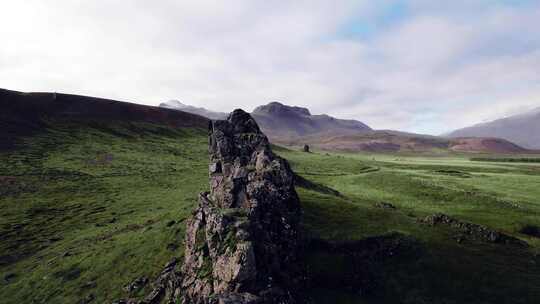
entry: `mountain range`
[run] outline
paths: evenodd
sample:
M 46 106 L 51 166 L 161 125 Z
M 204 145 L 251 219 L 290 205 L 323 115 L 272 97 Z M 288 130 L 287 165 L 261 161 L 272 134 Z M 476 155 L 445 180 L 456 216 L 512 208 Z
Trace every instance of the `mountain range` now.
M 486 133 L 486 137 L 476 137 L 468 133 L 462 134 L 457 131 L 445 137 L 409 133 L 391 130 L 375 130 L 361 121 L 340 119 L 327 115 L 314 115 L 306 108 L 286 105 L 278 102 L 257 107 L 251 114 L 273 143 L 289 146 L 301 146 L 305 144 L 323 150 L 346 151 L 431 153 L 449 151 L 495 153 L 526 153 L 533 152 L 506 139 Z M 221 119 L 225 117 L 225 113 L 216 112 L 183 104 L 178 101 L 170 101 L 157 107 L 147 106 L 99 98 L 57 93 L 25 93 L 1 89 L 0 94 L 0 105 L 3 110 L 0 114 L 1 141 L 0 148 L 12 146 L 20 138 L 41 131 L 51 120 L 74 121 L 137 121 L 145 123 L 157 123 L 173 127 L 189 126 L 194 125 L 205 127 L 210 119 Z M 525 122 L 537 123 L 535 128 L 529 126 L 530 131 L 522 131 L 532 137 L 538 137 L 538 112 L 493 122 L 500 125 L 524 127 Z M 536 147 L 534 143 L 527 142 L 527 147 Z
M 533 110 L 520 114 L 507 117 L 484 123 L 478 124 L 468 127 L 456 130 L 446 135 L 449 137 L 495 137 L 505 139 L 513 142 L 523 147 L 531 149 L 540 149 L 540 107 Z
M 375 130 L 359 120 L 346 120 L 333 117 L 325 114 L 312 115 L 308 108 L 286 105 L 279 102 L 271 102 L 255 108 L 251 114 L 272 142 L 289 146 L 296 146 L 306 144 L 324 150 L 382 152 L 428 152 L 445 151 L 499 153 L 527 153 L 528 150 L 508 140 L 490 136 L 483 137 L 461 136 L 443 137 L 403 132 L 391 130 Z M 179 110 L 201 115 L 211 119 L 222 119 L 226 114 L 170 101 L 159 106 Z
M 356 120 L 347 120 L 335 118 L 324 114 L 320 115 L 312 115 L 307 108 L 285 105 L 278 102 L 270 102 L 272 103 L 255 108 L 251 114 L 269 137 L 279 141 L 292 140 L 296 140 L 308 136 L 333 136 L 349 134 L 354 134 L 373 130 L 368 125 Z

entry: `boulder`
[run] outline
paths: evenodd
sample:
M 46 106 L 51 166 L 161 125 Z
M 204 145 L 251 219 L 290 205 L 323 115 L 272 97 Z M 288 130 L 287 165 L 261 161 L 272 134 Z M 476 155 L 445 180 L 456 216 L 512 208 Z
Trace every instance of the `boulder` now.
M 143 276 L 136 279 L 132 282 L 124 286 L 124 290 L 129 293 L 131 293 L 139 290 L 145 286 L 148 282 L 148 278 Z
M 377 208 L 386 209 L 391 209 L 393 210 L 397 208 L 391 203 L 387 202 L 377 202 L 373 205 Z

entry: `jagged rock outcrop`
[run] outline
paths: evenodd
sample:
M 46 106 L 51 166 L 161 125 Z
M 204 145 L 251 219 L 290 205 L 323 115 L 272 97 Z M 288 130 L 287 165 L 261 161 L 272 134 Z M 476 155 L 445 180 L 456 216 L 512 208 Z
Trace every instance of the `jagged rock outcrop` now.
M 254 119 L 247 113 L 241 110 L 234 110 L 227 119 L 211 122 L 209 131 L 210 175 L 210 192 L 200 194 L 198 207 L 187 224 L 185 258 L 182 283 L 183 303 L 203 304 L 218 303 L 302 303 L 300 293 L 303 282 L 303 269 L 300 258 L 299 224 L 301 216 L 301 207 L 294 186 L 294 174 L 285 160 L 273 154 L 267 138 L 260 130 Z
M 459 231 L 460 235 L 456 235 L 456 239 L 459 243 L 465 239 L 480 240 L 494 243 L 511 244 L 523 247 L 528 247 L 527 243 L 519 239 L 514 237 L 489 228 L 485 226 L 477 224 L 465 222 L 441 213 L 437 213 L 420 220 L 422 222 L 432 226 L 441 225 L 447 225 Z

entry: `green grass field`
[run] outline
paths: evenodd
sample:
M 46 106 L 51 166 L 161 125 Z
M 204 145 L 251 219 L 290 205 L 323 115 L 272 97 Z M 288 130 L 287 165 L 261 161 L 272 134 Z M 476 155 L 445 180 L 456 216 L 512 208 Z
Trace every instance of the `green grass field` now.
M 430 156 L 305 153 L 276 147 L 276 152 L 290 161 L 295 172 L 308 180 L 339 191 L 339 196 L 318 189 L 297 188 L 304 208 L 304 232 L 306 239 L 336 243 L 367 242 L 382 254 L 365 253 L 357 256 L 349 252 L 308 249 L 306 255 L 308 274 L 314 280 L 308 293 L 315 303 L 538 303 L 540 299 L 540 238 L 523 233 L 523 227 L 540 227 L 540 163 L 496 162 L 471 161 L 464 155 Z M 152 279 L 172 257 L 182 257 L 185 220 L 196 205 L 197 192 L 208 189 L 207 131 L 194 129 L 174 129 L 148 124 L 121 123 L 113 124 L 77 124 L 50 122 L 51 128 L 26 139 L 25 146 L 17 150 L 0 152 L 0 270 L 2 303 L 78 303 L 92 294 L 95 299 L 90 303 L 107 303 L 120 298 L 139 298 L 149 291 L 149 286 L 131 294 L 122 287 L 142 275 Z M 474 240 L 456 241 L 454 229 L 443 225 L 429 226 L 418 220 L 435 213 L 444 213 L 463 221 L 482 225 L 528 242 L 528 247 Z M 375 206 L 381 202 L 391 203 L 396 209 Z
M 172 130 L 157 126 L 119 123 L 112 129 L 101 126 L 57 125 L 53 129 L 29 139 L 27 148 L 9 153 L 2 153 L 0 157 L 1 195 L 0 243 L 2 283 L 0 290 L 3 303 L 77 303 L 92 293 L 95 297 L 94 303 L 103 303 L 128 296 L 122 287 L 140 276 L 154 277 L 172 257 L 181 256 L 183 252 L 181 248 L 186 219 L 196 204 L 197 193 L 207 188 L 207 140 L 205 130 Z M 135 297 L 149 290 L 141 290 Z
M 305 227 L 314 237 L 329 240 L 359 240 L 369 237 L 381 236 L 396 232 L 402 236 L 415 238 L 418 248 L 414 254 L 384 259 L 372 273 L 376 278 L 377 288 L 368 295 L 358 296 L 356 290 L 344 290 L 339 284 L 326 290 L 324 284 L 315 287 L 314 291 L 321 303 L 329 303 L 339 294 L 343 303 L 537 303 L 540 299 L 540 260 L 538 256 L 540 243 L 538 238 L 520 233 L 521 229 L 528 225 L 538 226 L 540 222 L 540 167 L 536 164 L 471 162 L 465 156 L 419 157 L 395 155 L 335 154 L 282 151 L 281 155 L 290 160 L 295 171 L 315 182 L 329 186 L 342 194 L 342 198 L 302 189 L 300 193 L 305 210 Z M 418 220 L 435 213 L 444 213 L 467 222 L 480 224 L 526 241 L 530 246 L 525 248 L 479 241 L 456 242 L 454 230 L 443 226 L 430 227 Z M 351 276 L 351 257 L 345 257 L 349 263 L 339 266 L 335 262 L 335 256 L 316 252 L 308 252 L 308 265 L 323 282 L 337 282 Z M 376 208 L 376 202 L 390 202 L 396 209 Z

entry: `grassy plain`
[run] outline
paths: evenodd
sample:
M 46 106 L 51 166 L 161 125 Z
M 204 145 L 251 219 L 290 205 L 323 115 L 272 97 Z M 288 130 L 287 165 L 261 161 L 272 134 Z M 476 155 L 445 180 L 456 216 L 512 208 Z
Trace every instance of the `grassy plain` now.
M 352 259 L 347 253 L 312 250 L 307 252 L 308 273 L 314 280 L 310 294 L 315 303 L 538 303 L 540 296 L 540 239 L 520 232 L 524 226 L 540 226 L 540 163 L 472 162 L 464 155 L 442 155 L 434 156 L 304 153 L 277 147 L 276 152 L 288 159 L 297 173 L 307 179 L 338 191 L 342 195 L 333 195 L 312 189 L 298 188 L 304 211 L 304 227 L 306 238 L 338 243 L 384 237 L 386 242 L 399 245 L 396 251 L 370 257 L 370 264 L 363 268 L 362 257 Z M 3 303 L 77 303 L 93 294 L 93 303 L 107 303 L 120 298 L 141 297 L 149 288 L 130 294 L 122 287 L 140 276 L 154 277 L 172 257 L 182 257 L 185 220 L 196 205 L 197 192 L 207 189 L 207 139 L 205 129 L 174 129 L 143 123 L 93 124 L 86 125 L 50 122 L 50 129 L 26 139 L 26 145 L 16 150 L 0 152 L 0 290 Z M 444 213 L 464 221 L 482 225 L 528 242 L 528 248 L 477 240 L 456 241 L 454 229 L 444 226 L 428 226 L 418 220 L 435 213 Z M 369 289 L 349 282 L 359 268 L 350 265 L 358 262 L 372 280 L 365 282 Z M 379 202 L 391 203 L 395 208 L 380 208 Z
M 370 274 L 376 278 L 374 290 L 365 292 L 343 287 L 346 280 L 354 276 L 350 266 L 355 260 L 345 256 L 346 263 L 340 267 L 335 255 L 325 253 L 309 252 L 308 266 L 319 281 L 339 283 L 315 286 L 314 292 L 321 303 L 328 303 L 339 294 L 344 303 L 537 303 L 540 299 L 539 238 L 521 233 L 523 227 L 540 225 L 540 165 L 531 163 L 483 162 L 470 161 L 467 155 L 426 156 L 307 153 L 282 150 L 281 155 L 288 159 L 298 174 L 339 191 L 343 197 L 336 197 L 300 188 L 301 198 L 305 208 L 305 225 L 312 237 L 333 241 L 350 241 L 397 233 L 403 237 L 412 237 L 417 242 L 414 254 L 384 258 Z M 465 222 L 479 224 L 525 241 L 530 247 L 520 248 L 512 245 L 491 243 L 477 240 L 456 241 L 456 231 L 443 225 L 434 227 L 421 223 L 421 219 L 435 213 L 444 213 Z M 391 203 L 396 209 L 377 207 L 380 202 Z

